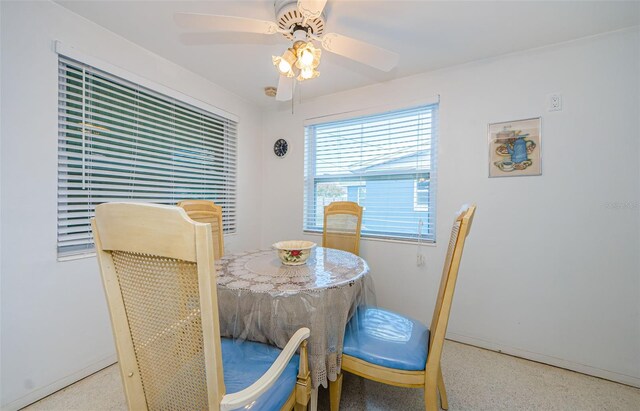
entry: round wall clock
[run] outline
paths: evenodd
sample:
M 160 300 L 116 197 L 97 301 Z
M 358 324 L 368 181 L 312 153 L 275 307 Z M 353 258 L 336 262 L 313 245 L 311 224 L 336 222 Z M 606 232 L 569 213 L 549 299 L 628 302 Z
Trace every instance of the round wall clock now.
M 274 144 L 273 150 L 275 155 L 280 158 L 284 157 L 287 153 L 288 149 L 288 144 L 286 140 L 282 139 L 278 139 Z

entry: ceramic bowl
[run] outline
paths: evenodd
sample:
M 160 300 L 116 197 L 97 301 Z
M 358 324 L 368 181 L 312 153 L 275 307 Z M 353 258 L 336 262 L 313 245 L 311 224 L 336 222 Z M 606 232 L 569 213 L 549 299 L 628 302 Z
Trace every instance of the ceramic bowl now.
M 290 241 L 282 241 L 275 243 L 272 245 L 277 251 L 278 256 L 284 265 L 300 265 L 305 264 L 310 255 L 311 251 L 316 245 L 315 243 L 309 241 L 295 240 Z

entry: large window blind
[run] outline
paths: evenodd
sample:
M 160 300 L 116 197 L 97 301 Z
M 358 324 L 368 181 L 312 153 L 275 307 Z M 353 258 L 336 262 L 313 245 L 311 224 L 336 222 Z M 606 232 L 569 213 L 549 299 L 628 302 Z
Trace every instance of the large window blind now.
M 324 206 L 334 201 L 354 201 L 364 207 L 361 235 L 384 238 L 435 241 L 435 197 L 434 193 L 436 124 L 438 104 L 434 104 L 381 114 L 305 126 L 305 174 L 304 229 L 308 231 L 322 231 Z
M 58 201 L 58 255 L 62 256 L 90 252 L 93 248 L 90 219 L 94 214 L 95 206 L 101 203 L 118 201 L 147 202 L 174 205 L 181 199 L 210 199 L 223 207 L 224 232 L 234 232 L 236 228 L 236 123 L 232 121 L 70 59 L 59 56 Z

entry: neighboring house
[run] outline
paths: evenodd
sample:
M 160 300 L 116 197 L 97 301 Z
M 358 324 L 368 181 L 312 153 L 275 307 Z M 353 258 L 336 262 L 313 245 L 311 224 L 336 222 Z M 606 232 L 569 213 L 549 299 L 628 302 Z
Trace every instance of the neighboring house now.
M 359 176 L 358 180 L 347 181 L 343 180 L 327 184 L 328 197 L 318 196 L 316 205 L 320 208 L 333 201 L 353 201 L 364 207 L 362 233 L 390 233 L 393 229 L 393 233 L 403 237 L 414 236 L 420 231 L 422 236 L 429 237 L 433 226 L 429 220 L 429 213 L 431 197 L 430 177 L 431 163 L 429 151 L 423 150 L 417 153 L 413 152 L 408 154 L 404 151 L 385 154 L 372 161 L 350 165 L 349 171 Z M 389 214 L 398 216 L 395 221 L 389 221 Z M 395 198 L 390 198 L 388 193 L 398 193 Z M 422 221 L 421 231 L 417 228 Z

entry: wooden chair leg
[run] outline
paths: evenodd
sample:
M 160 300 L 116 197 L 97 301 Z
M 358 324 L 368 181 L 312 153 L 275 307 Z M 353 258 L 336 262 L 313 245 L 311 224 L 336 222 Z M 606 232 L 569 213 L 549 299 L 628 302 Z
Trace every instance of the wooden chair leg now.
M 339 409 L 340 400 L 342 387 L 342 382 L 343 374 L 339 373 L 335 381 L 329 381 L 330 406 L 330 411 L 338 411 Z
M 427 411 L 438 411 L 438 377 L 430 378 L 429 379 L 428 375 L 424 385 L 424 409 Z
M 448 410 L 448 401 L 444 382 L 441 368 L 439 369 L 438 380 L 438 390 L 440 397 L 441 408 L 444 410 Z
M 310 400 L 311 390 L 311 379 L 308 364 L 307 341 L 303 341 L 300 346 L 300 359 L 299 368 L 295 390 L 295 397 L 296 399 L 294 407 L 295 411 L 306 411 Z

